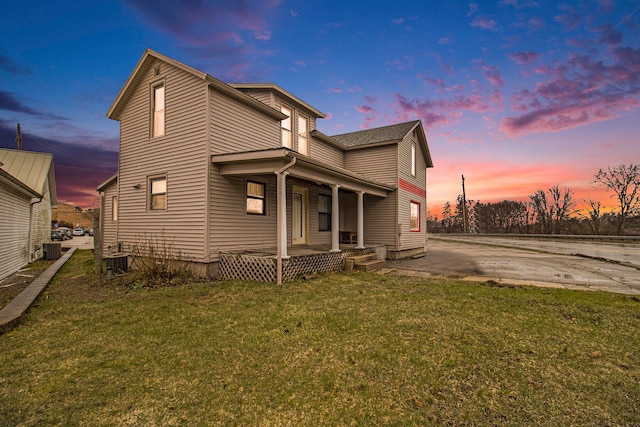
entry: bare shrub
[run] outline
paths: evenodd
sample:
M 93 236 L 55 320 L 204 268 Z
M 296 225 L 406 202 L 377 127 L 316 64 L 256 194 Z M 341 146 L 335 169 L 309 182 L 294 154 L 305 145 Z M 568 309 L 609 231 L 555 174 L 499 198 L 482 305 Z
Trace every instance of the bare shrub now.
M 131 252 L 133 273 L 132 277 L 134 285 L 144 287 L 152 287 L 172 285 L 179 285 L 192 277 L 188 269 L 188 259 L 182 255 L 181 251 L 175 247 L 174 243 L 168 241 L 163 231 L 159 234 L 145 234 L 137 236 Z

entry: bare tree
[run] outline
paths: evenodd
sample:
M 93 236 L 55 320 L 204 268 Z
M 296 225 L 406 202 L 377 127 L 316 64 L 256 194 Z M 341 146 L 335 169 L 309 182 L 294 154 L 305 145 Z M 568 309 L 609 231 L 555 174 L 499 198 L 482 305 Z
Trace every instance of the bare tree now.
M 579 215 L 586 219 L 590 229 L 592 233 L 596 235 L 600 234 L 600 229 L 602 221 L 601 202 L 590 198 L 584 201 L 589 205 L 589 209 L 587 210 L 587 214 L 581 214 Z
M 551 234 L 552 230 L 552 215 L 550 208 L 547 201 L 546 194 L 543 189 L 538 189 L 534 194 L 529 196 L 531 200 L 536 217 L 536 221 L 540 227 L 539 232 L 546 234 Z
M 562 226 L 569 217 L 571 210 L 575 205 L 575 203 L 572 198 L 573 191 L 565 186 L 564 194 L 559 190 L 559 186 L 556 185 L 548 190 L 553 199 L 553 203 L 551 212 L 552 214 L 553 228 L 557 234 L 560 234 Z
M 595 176 L 594 182 L 607 188 L 615 193 L 617 197 L 619 205 L 617 231 L 618 235 L 623 235 L 627 217 L 640 211 L 640 165 L 634 164 L 625 165 L 623 164 L 615 168 L 608 167 L 607 170 L 600 169 Z

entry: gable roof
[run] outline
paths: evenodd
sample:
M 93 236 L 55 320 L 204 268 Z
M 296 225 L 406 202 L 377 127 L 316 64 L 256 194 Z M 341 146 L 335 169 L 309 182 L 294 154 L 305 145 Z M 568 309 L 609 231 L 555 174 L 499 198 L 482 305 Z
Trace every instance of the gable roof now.
M 180 69 L 196 77 L 201 79 L 210 86 L 229 96 L 263 112 L 279 120 L 284 120 L 287 116 L 275 109 L 267 105 L 221 81 L 201 71 L 147 48 L 122 88 L 120 92 L 107 112 L 107 117 L 118 121 L 125 107 L 145 75 L 158 59 Z
M 329 138 L 343 145 L 348 150 L 380 145 L 393 144 L 402 141 L 408 134 L 414 130 L 418 132 L 418 140 L 426 160 L 427 167 L 433 167 L 433 165 L 428 147 L 425 133 L 420 120 L 416 120 L 407 122 L 359 131 L 331 136 Z
M 11 176 L 23 184 L 41 197 L 44 195 L 45 183 L 48 181 L 51 198 L 51 204 L 55 206 L 57 202 L 56 197 L 55 179 L 53 165 L 53 158 L 52 154 L 9 149 L 0 149 L 0 168 L 7 174 Z
M 401 140 L 421 122 L 417 120 L 415 121 L 407 122 L 359 131 L 331 136 L 332 138 L 337 140 L 348 147 L 353 147 L 363 145 L 368 145 L 389 142 L 397 142 Z
M 282 98 L 291 103 L 297 104 L 315 115 L 316 118 L 325 118 L 326 115 L 309 104 L 282 88 L 274 83 L 231 83 L 230 86 L 239 90 L 273 91 L 278 93 Z

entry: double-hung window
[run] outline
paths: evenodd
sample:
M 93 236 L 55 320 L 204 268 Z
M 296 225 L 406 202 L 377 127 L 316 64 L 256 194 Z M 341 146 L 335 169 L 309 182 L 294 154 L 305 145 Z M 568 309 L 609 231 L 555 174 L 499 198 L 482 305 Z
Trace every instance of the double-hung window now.
M 318 194 L 318 203 L 319 225 L 319 231 L 331 231 L 331 224 L 332 222 L 331 217 L 332 209 L 331 200 L 331 196 L 323 194 Z
M 298 152 L 307 156 L 309 151 L 308 134 L 308 118 L 302 115 L 298 115 Z
M 411 200 L 410 205 L 410 231 L 414 232 L 415 231 L 420 231 L 420 204 Z
M 149 208 L 152 210 L 167 210 L 167 180 L 166 175 L 162 177 L 152 178 L 149 181 L 150 194 L 149 195 Z
M 251 181 L 247 181 L 246 192 L 246 210 L 247 214 L 261 215 L 265 215 L 266 212 L 265 207 L 265 203 L 266 185 L 263 183 Z
M 416 146 L 414 142 L 411 146 L 411 174 L 412 176 L 416 176 Z
M 112 204 L 111 209 L 112 207 L 111 218 L 113 222 L 119 221 L 118 220 L 118 200 L 117 196 L 113 196 L 112 199 Z
M 281 106 L 281 112 L 289 117 L 283 119 L 281 123 L 282 129 L 282 146 L 288 148 L 293 148 L 292 137 L 292 119 L 291 121 L 292 114 L 292 110 L 285 106 Z
M 152 129 L 152 138 L 160 137 L 165 135 L 165 85 L 160 85 L 153 88 L 153 106 Z

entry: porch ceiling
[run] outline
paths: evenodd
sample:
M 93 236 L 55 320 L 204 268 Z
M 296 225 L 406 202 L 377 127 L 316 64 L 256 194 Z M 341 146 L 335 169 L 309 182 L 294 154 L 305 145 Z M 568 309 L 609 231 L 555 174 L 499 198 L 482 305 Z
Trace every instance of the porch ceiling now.
M 269 173 L 274 173 L 296 158 L 296 163 L 287 170 L 290 176 L 326 185 L 337 184 L 343 189 L 356 192 L 360 191 L 381 197 L 385 197 L 396 188 L 375 181 L 342 168 L 335 167 L 289 150 L 282 147 L 281 149 L 213 155 L 211 159 L 212 163 L 218 167 L 221 175 L 253 175 Z

